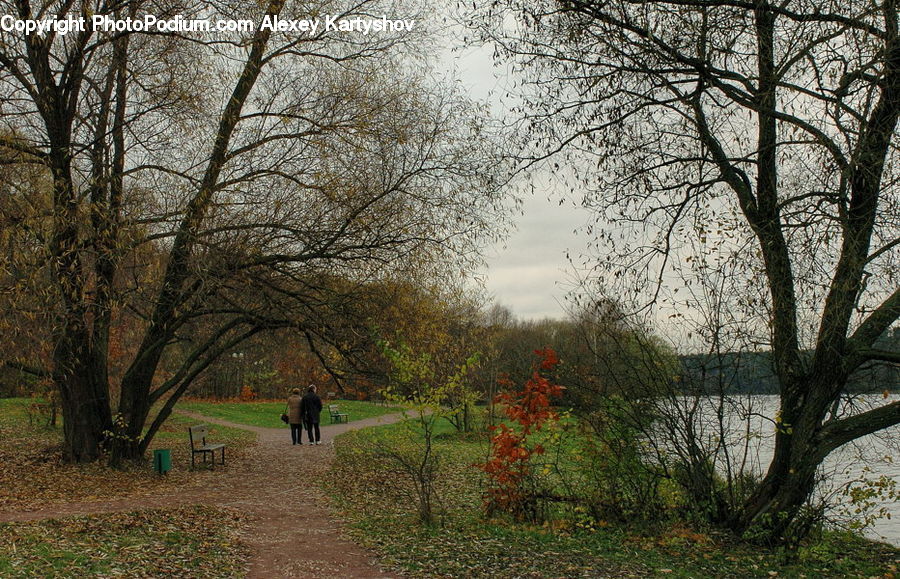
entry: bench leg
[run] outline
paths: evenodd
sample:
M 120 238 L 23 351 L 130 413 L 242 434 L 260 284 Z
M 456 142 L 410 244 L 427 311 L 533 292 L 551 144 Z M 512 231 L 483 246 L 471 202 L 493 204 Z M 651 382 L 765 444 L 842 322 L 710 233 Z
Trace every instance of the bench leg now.
M 202 455 L 202 462 L 204 466 L 209 464 L 211 469 L 215 468 L 216 463 L 214 450 L 197 450 L 191 452 L 191 470 L 195 470 L 195 455 L 199 453 Z M 220 465 L 225 465 L 225 447 L 222 447 L 221 452 L 221 458 Z

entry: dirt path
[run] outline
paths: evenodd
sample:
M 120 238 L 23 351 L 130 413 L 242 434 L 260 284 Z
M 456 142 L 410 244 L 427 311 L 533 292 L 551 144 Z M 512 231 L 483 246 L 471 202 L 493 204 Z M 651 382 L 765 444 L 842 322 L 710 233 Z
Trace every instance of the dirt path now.
M 257 433 L 257 443 L 241 458 L 229 460 L 226 449 L 226 467 L 201 473 L 204 486 L 178 493 L 99 502 L 63 504 L 37 511 L 0 513 L 0 522 L 36 520 L 78 515 L 199 504 L 226 506 L 238 509 L 247 514 L 251 523 L 243 538 L 255 552 L 248 572 L 248 578 L 296 577 L 392 577 L 375 566 L 371 554 L 344 537 L 340 523 L 330 516 L 324 495 L 317 485 L 334 456 L 333 438 L 346 431 L 396 421 L 400 415 L 391 415 L 344 424 L 322 425 L 322 445 L 314 446 L 308 444 L 292 446 L 288 428 L 263 428 L 240 425 L 217 419 L 184 413 L 204 422 L 249 430 Z

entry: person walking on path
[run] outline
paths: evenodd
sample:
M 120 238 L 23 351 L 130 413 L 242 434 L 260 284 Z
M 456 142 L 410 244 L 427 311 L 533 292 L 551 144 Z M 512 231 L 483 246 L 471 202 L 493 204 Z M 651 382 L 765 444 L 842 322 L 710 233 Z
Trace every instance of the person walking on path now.
M 302 444 L 303 417 L 302 412 L 302 405 L 301 390 L 298 388 L 294 388 L 287 400 L 288 420 L 290 426 L 291 434 L 292 444 Z
M 317 394 L 315 385 L 310 385 L 307 392 L 303 397 L 301 403 L 301 414 L 305 423 L 308 436 L 309 444 L 320 444 L 320 413 L 322 409 L 322 402 L 320 398 Z

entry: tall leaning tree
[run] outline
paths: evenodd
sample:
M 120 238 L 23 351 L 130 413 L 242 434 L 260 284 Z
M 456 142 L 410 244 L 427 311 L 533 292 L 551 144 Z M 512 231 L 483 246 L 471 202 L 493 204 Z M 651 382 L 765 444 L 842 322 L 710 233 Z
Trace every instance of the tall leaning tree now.
M 178 399 L 205 368 L 255 334 L 277 328 L 293 328 L 319 353 L 335 338 L 328 326 L 352 309 L 353 288 L 412 266 L 423 272 L 430 263 L 463 268 L 497 229 L 496 163 L 491 163 L 492 147 L 470 103 L 429 78 L 422 50 L 425 4 L 336 0 L 310 5 L 283 0 L 256 3 L 124 0 L 82 2 L 3 0 L 0 12 L 24 19 L 107 16 L 119 19 L 144 17 L 252 20 L 256 25 L 246 32 L 104 32 L 92 29 L 40 35 L 4 33 L 0 47 L 0 162 L 30 178 L 2 182 L 5 190 L 35 209 L 26 215 L 7 202 L 3 207 L 10 252 L 3 271 L 4 297 L 31 290 L 44 323 L 33 342 L 51 344 L 45 368 L 37 368 L 40 358 L 7 360 L 7 365 L 48 375 L 60 393 L 67 459 L 85 463 L 107 454 L 113 464 L 141 456 Z M 259 25 L 264 18 L 355 17 L 382 14 L 419 21 L 412 33 L 351 34 L 332 30 L 274 32 Z M 112 350 L 122 371 L 110 374 Z
M 673 315 L 699 323 L 699 339 L 712 340 L 725 331 L 743 331 L 747 347 L 771 349 L 780 395 L 773 458 L 761 483 L 731 518 L 735 528 L 777 537 L 785 532 L 814 488 L 816 469 L 831 452 L 849 442 L 900 423 L 900 403 L 885 398 L 881 404 L 848 412 L 841 400 L 849 380 L 871 363 L 900 364 L 900 353 L 876 346 L 900 315 L 898 280 L 900 213 L 897 166 L 900 105 L 900 43 L 897 0 L 570 0 L 530 2 L 502 0 L 475 7 L 465 15 L 470 26 L 497 46 L 499 55 L 515 64 L 524 84 L 519 131 L 523 138 L 520 160 L 530 166 L 542 160 L 564 167 L 575 191 L 598 218 L 591 227 L 601 251 L 592 278 L 607 285 L 630 283 L 630 290 L 658 303 L 672 294 L 671 281 L 683 278 L 686 262 L 702 283 L 684 284 Z M 705 317 L 704 307 L 720 308 L 716 318 Z M 703 320 L 722 320 L 730 323 L 703 327 Z

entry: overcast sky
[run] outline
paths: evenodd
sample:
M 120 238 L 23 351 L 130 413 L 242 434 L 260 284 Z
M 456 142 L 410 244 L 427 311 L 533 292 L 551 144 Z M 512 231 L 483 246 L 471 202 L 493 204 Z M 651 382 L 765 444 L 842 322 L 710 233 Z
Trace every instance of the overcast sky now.
M 561 318 L 566 315 L 564 309 L 570 268 L 567 259 L 567 253 L 576 258 L 586 247 L 587 239 L 584 233 L 575 233 L 587 220 L 588 214 L 567 199 L 560 206 L 560 197 L 548 191 L 549 185 L 541 185 L 535 195 L 523 193 L 523 215 L 515 215 L 515 229 L 504 243 L 493 246 L 486 255 L 488 266 L 483 272 L 486 289 L 498 304 L 505 306 L 519 319 Z M 505 105 L 500 98 L 509 80 L 506 71 L 493 66 L 490 47 L 479 50 L 471 49 L 446 54 L 447 66 L 455 69 L 455 74 L 473 99 L 490 102 L 495 115 L 503 115 Z

